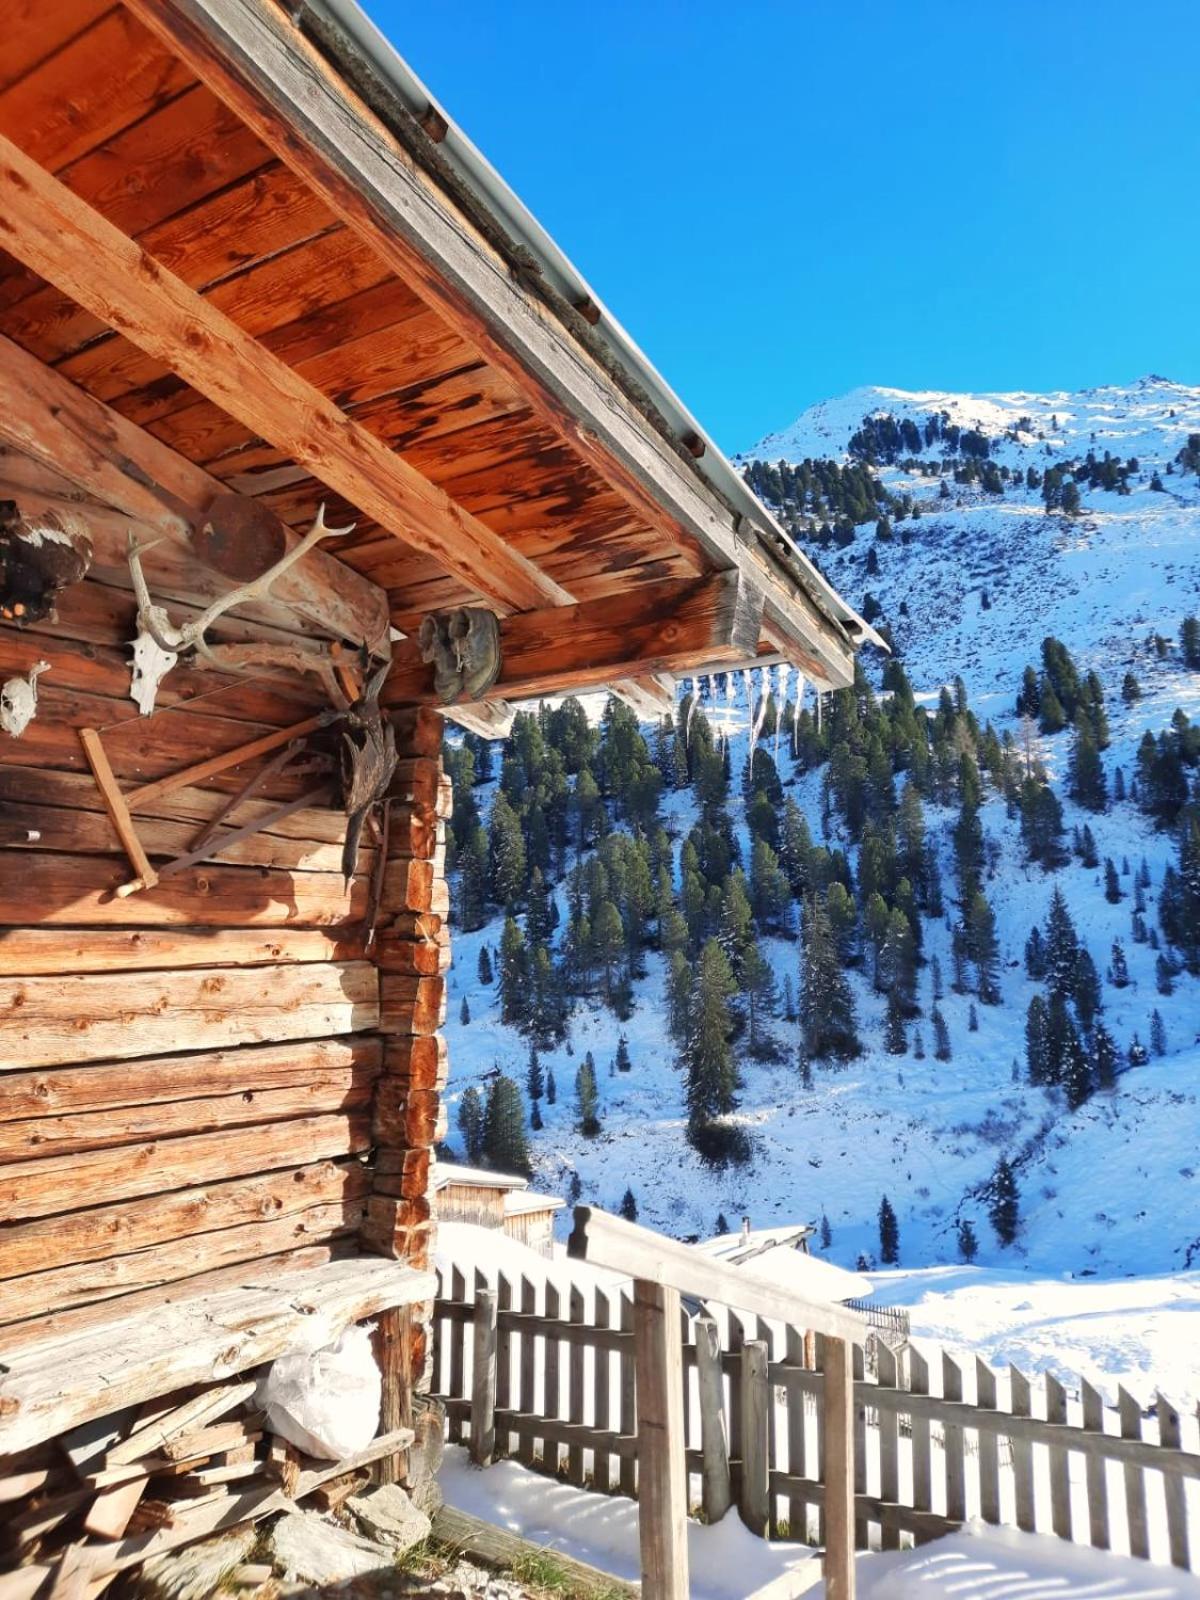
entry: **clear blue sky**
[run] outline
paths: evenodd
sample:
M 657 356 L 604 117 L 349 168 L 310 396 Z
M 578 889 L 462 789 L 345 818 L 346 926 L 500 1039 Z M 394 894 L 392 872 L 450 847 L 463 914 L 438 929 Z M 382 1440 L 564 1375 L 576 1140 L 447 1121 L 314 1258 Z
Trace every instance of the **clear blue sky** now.
M 863 383 L 957 389 L 1043 389 L 1128 381 L 1148 371 L 1200 384 L 1200 7 L 1192 0 L 1000 0 L 993 4 L 931 0 L 595 0 L 580 5 L 531 0 L 366 0 L 367 9 L 434 94 L 505 177 L 719 442 L 732 451 L 789 422 L 806 404 Z

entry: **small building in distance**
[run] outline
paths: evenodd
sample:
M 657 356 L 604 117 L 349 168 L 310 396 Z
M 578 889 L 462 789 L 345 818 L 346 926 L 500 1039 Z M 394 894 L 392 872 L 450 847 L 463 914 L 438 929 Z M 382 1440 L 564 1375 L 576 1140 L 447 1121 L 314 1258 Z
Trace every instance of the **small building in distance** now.
M 509 1237 L 548 1257 L 552 1254 L 554 1215 L 564 1207 L 564 1200 L 530 1190 L 527 1179 L 520 1176 L 438 1162 L 433 1173 L 432 1183 L 437 1219 L 443 1222 L 462 1222 L 502 1231 Z

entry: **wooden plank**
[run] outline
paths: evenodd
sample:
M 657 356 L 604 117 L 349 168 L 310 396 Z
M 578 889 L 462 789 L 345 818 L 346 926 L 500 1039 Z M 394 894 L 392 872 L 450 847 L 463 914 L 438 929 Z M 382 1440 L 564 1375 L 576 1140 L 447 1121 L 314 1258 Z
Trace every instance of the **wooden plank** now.
M 253 1379 L 214 1386 L 171 1410 L 162 1416 L 136 1428 L 107 1452 L 105 1459 L 109 1467 L 135 1461 L 164 1447 L 175 1435 L 192 1427 L 209 1423 L 252 1396 L 257 1386 Z
M 447 1328 L 450 1346 L 447 1395 L 456 1399 L 466 1396 L 465 1381 L 465 1323 L 452 1320 Z M 466 1297 L 465 1279 L 459 1267 L 453 1267 L 451 1271 L 450 1297 L 456 1302 L 464 1302 Z M 448 1435 L 450 1443 L 460 1443 L 462 1439 L 461 1419 L 452 1418 Z
M 512 1346 L 511 1325 L 506 1321 L 503 1327 L 498 1327 L 496 1345 L 496 1409 L 507 1411 L 512 1408 Z M 496 1300 L 498 1312 L 510 1310 L 512 1304 L 512 1290 L 510 1281 L 504 1271 L 497 1273 Z M 506 1432 L 501 1432 L 497 1439 L 497 1447 L 500 1453 L 506 1457 L 512 1452 L 512 1437 Z
M 932 1509 L 931 1432 L 929 1419 L 914 1410 L 911 1415 L 912 1439 L 911 1449 L 912 1463 L 913 1507 L 924 1512 Z M 912 1394 L 927 1396 L 929 1392 L 929 1369 L 927 1360 L 915 1346 L 909 1345 L 909 1387 Z
M 276 1166 L 294 1166 L 303 1159 L 322 1160 L 367 1149 L 372 1144 L 369 1117 L 358 1112 L 291 1119 L 284 1122 L 74 1154 L 0 1165 L 0 1212 L 15 1221 L 71 1209 L 82 1193 L 95 1205 L 261 1172 Z
M 0 1231 L 0 1280 L 103 1260 L 111 1256 L 144 1251 L 171 1240 L 188 1239 L 267 1218 L 282 1220 L 299 1215 L 314 1207 L 363 1201 L 370 1188 L 369 1177 L 359 1161 L 314 1160 L 309 1165 L 284 1167 L 279 1171 L 110 1204 L 8 1225 Z
M 568 1351 L 568 1422 L 582 1426 L 585 1416 L 585 1350 L 582 1340 L 571 1341 Z M 581 1446 L 575 1444 L 568 1450 L 568 1482 L 581 1486 L 585 1483 L 584 1464 L 584 1452 Z M 569 1293 L 568 1314 L 571 1323 L 580 1326 L 585 1323 L 586 1313 L 583 1291 L 573 1284 Z
M 7 338 L 0 337 L 0 437 L 181 547 L 201 567 L 214 572 L 215 549 L 203 558 L 192 538 L 192 529 L 202 526 L 208 505 L 225 487 L 216 479 L 37 360 Z M 326 551 L 317 548 L 271 586 L 275 601 L 291 606 L 320 629 L 340 638 L 377 644 L 386 636 L 389 607 L 382 590 Z M 147 576 L 153 581 L 155 557 L 147 556 Z M 295 544 L 297 538 L 283 530 L 284 544 Z M 230 574 L 220 573 L 226 590 Z
M 513 700 L 592 688 L 640 671 L 698 671 L 754 661 L 762 619 L 763 593 L 738 571 L 727 571 L 696 579 L 644 584 L 612 596 L 506 618 L 500 623 L 501 669 L 489 695 Z M 395 645 L 393 664 L 381 698 L 392 707 L 433 701 L 433 666 L 422 660 L 418 642 L 412 638 Z
M 868 1487 L 867 1470 L 866 1408 L 862 1397 L 865 1384 L 865 1351 L 862 1345 L 853 1345 L 852 1350 L 852 1368 L 855 1400 L 853 1445 L 854 1451 L 855 1525 L 855 1545 L 858 1550 L 869 1549 L 869 1526 L 863 1506 Z
M 379 1023 L 378 976 L 372 964 L 366 962 L 253 969 L 199 969 L 158 973 L 77 975 L 0 980 L 0 1071 L 15 1071 L 64 1063 L 158 1054 L 182 1038 L 202 1050 L 279 1041 L 285 1038 L 319 1038 L 373 1029 Z
M 947 1518 L 959 1522 L 966 1520 L 965 1442 L 963 1428 L 948 1418 L 943 1431 L 943 1443 L 946 1495 L 945 1502 Z M 942 1393 L 944 1398 L 956 1402 L 963 1401 L 963 1384 L 961 1367 L 943 1350 L 942 1357 Z
M 679 1331 L 680 1301 L 677 1289 L 639 1279 L 634 1282 L 633 1304 L 638 1406 L 639 1536 L 641 1559 L 641 1593 L 645 1600 L 688 1600 L 687 1497 L 684 1463 L 684 1426 L 681 1382 L 682 1352 Z
M 1143 1559 L 1149 1559 L 1150 1554 L 1145 1477 L 1143 1468 L 1127 1463 L 1124 1469 L 1126 1512 L 1130 1553 Z M 1122 1386 L 1118 1386 L 1118 1412 L 1122 1437 L 1129 1439 L 1140 1439 L 1142 1435 L 1142 1417 L 1140 1403 Z
M 560 1337 L 563 1324 L 560 1319 L 560 1300 L 558 1287 L 547 1279 L 545 1291 L 545 1311 L 547 1323 L 544 1336 L 544 1400 L 542 1410 L 544 1416 L 551 1421 L 557 1421 L 561 1415 Z M 545 1435 L 542 1440 L 543 1468 L 557 1473 L 561 1461 L 558 1442 Z
M 880 1500 L 897 1504 L 900 1499 L 899 1476 L 899 1416 L 895 1410 L 881 1408 L 878 1413 L 880 1474 L 879 1483 Z M 896 1390 L 900 1388 L 899 1366 L 894 1352 L 882 1339 L 878 1339 L 876 1345 L 878 1385 Z M 881 1528 L 881 1549 L 899 1549 L 899 1528 L 885 1524 Z M 800 1392 L 796 1391 L 796 1399 L 802 1399 Z M 789 1406 L 793 1396 L 789 1393 Z
M 316 1350 L 335 1340 L 349 1323 L 364 1319 L 384 1307 L 432 1298 L 437 1286 L 434 1275 L 375 1257 L 363 1257 L 256 1286 L 186 1301 L 146 1316 L 117 1320 L 104 1334 L 14 1354 L 0 1380 L 0 1419 L 0 1449 L 21 1450 L 104 1413 L 192 1384 L 207 1382 L 254 1367 L 298 1346 Z
M 980 1515 L 984 1521 L 994 1525 L 1001 1522 L 999 1464 L 999 1438 L 994 1431 L 979 1428 L 977 1435 L 980 1493 Z M 976 1383 L 976 1395 L 978 1406 L 993 1410 L 997 1410 L 997 1385 L 995 1372 L 977 1356 L 975 1363 Z
M 520 1289 L 522 1313 L 529 1317 L 520 1334 L 518 1361 L 518 1404 L 521 1411 L 528 1414 L 536 1412 L 536 1336 L 533 1323 L 537 1308 L 537 1292 L 534 1284 L 527 1276 L 522 1275 Z M 534 1441 L 532 1436 L 518 1439 L 518 1461 L 527 1466 L 532 1466 L 534 1461 Z
M 1017 1526 L 1027 1532 L 1036 1532 L 1036 1513 L 1032 1447 L 1027 1440 L 1014 1434 L 1010 1440 L 1013 1462 Z M 1014 1417 L 1028 1417 L 1032 1415 L 1032 1396 L 1029 1378 L 1010 1363 L 1011 1410 Z
M 787 1445 L 788 1473 L 802 1479 L 806 1472 L 806 1452 L 805 1398 L 801 1389 L 789 1387 L 786 1391 Z M 801 1543 L 807 1542 L 808 1530 L 808 1503 L 801 1495 L 791 1495 L 788 1499 L 789 1540 Z M 800 1367 L 805 1362 L 804 1335 L 802 1330 L 790 1324 L 785 1329 L 785 1361 Z
M 570 1585 L 570 1593 L 582 1600 L 637 1600 L 638 1588 L 579 1561 L 554 1547 L 541 1546 L 450 1506 L 444 1505 L 434 1514 L 434 1536 L 438 1543 L 467 1557 L 505 1570 L 529 1565 L 533 1558 L 546 1558 Z
M 1052 1445 L 1048 1451 L 1051 1493 L 1052 1526 L 1056 1536 L 1069 1541 L 1072 1537 L 1069 1458 L 1067 1448 Z M 1066 1389 L 1052 1373 L 1045 1373 L 1047 1421 L 1065 1426 L 1068 1420 Z
M 1163 1484 L 1170 1558 L 1172 1566 L 1190 1571 L 1190 1555 L 1187 1504 L 1184 1480 L 1178 1475 L 1168 1471 L 1163 1474 Z M 1179 1410 L 1158 1390 L 1155 1407 L 1159 1426 L 1159 1441 L 1162 1447 L 1178 1451 L 1182 1448 L 1182 1430 Z
M 136 879 L 137 888 L 152 889 L 158 880 L 157 872 L 151 865 L 135 829 L 127 804 L 113 773 L 98 733 L 94 729 L 84 728 L 79 731 L 80 741 L 105 805 L 108 816 L 130 860 Z
M 0 186 L 5 196 L 4 248 L 171 368 L 224 411 L 272 442 L 413 548 L 426 551 L 477 592 L 506 609 L 525 609 L 562 598 L 561 588 L 304 379 L 72 193 L 9 140 L 0 138 Z
M 385 1309 L 377 1320 L 374 1342 L 375 1353 L 381 1376 L 381 1399 L 380 1426 L 385 1432 L 412 1428 L 414 1419 L 413 1395 L 415 1362 L 418 1356 L 417 1342 L 423 1329 L 412 1306 Z M 408 1456 L 397 1453 L 379 1459 L 375 1466 L 375 1481 L 382 1484 L 403 1482 L 408 1475 Z
M 145 1477 L 134 1479 L 102 1489 L 87 1512 L 82 1525 L 85 1532 L 99 1538 L 118 1539 L 124 1534 L 131 1518 L 146 1489 L 148 1481 Z
M 825 1337 L 822 1368 L 825 1378 L 823 1410 L 825 1441 L 824 1479 L 825 1549 L 823 1568 L 827 1600 L 853 1600 L 856 1592 L 855 1553 L 854 1443 L 853 1436 L 854 1389 L 851 1345 L 842 1339 Z
M 49 1127 L 84 1114 L 126 1107 L 142 1107 L 240 1093 L 311 1086 L 348 1087 L 355 1080 L 378 1073 L 382 1065 L 382 1042 L 376 1035 L 351 1035 L 334 1038 L 296 1041 L 112 1062 L 89 1063 L 83 1066 L 13 1072 L 4 1079 L 4 1099 L 0 1107 L 0 1139 L 6 1123 L 45 1121 Z
M 489 1466 L 494 1458 L 496 1446 L 497 1356 L 496 1293 L 490 1289 L 481 1289 L 475 1294 L 473 1332 L 470 1450 L 471 1460 L 480 1467 Z
M 592 1421 L 597 1430 L 608 1432 L 611 1427 L 611 1381 L 612 1353 L 598 1341 L 593 1348 L 593 1376 Z M 598 1449 L 593 1455 L 592 1486 L 601 1493 L 610 1493 L 612 1489 L 612 1460 L 606 1452 Z M 611 1306 L 608 1294 L 598 1288 L 594 1292 L 594 1317 L 595 1331 L 602 1334 L 611 1328 Z
M 534 298 L 488 244 L 482 243 L 425 175 L 347 92 L 297 29 L 244 0 L 134 0 L 135 9 L 282 160 L 304 175 L 315 191 L 462 335 L 518 388 L 540 424 L 567 440 L 645 521 L 696 557 L 698 547 L 719 567 L 738 564 L 737 516 L 707 487 L 695 464 L 616 390 L 611 377 L 580 343 L 581 323 L 571 333 Z M 799 580 L 792 592 L 773 575 L 773 563 L 751 531 L 753 550 L 743 557 L 772 587 L 770 610 L 813 661 L 809 672 L 834 687 L 850 682 L 852 661 L 841 629 L 822 616 L 832 593 L 804 557 L 790 556 Z M 790 542 L 764 515 L 762 526 L 780 546 Z
M 636 1328 L 632 1296 L 623 1290 L 620 1299 L 620 1327 L 630 1340 L 619 1352 L 619 1424 L 621 1435 L 636 1436 L 637 1430 L 636 1356 L 631 1342 Z M 633 1499 L 637 1492 L 637 1464 L 634 1459 L 621 1456 L 619 1470 L 619 1492 Z
M 194 868 L 157 886 L 152 894 L 115 900 L 112 893 L 128 876 L 128 868 L 118 861 L 82 856 L 53 856 L 26 850 L 0 850 L 0 925 L 25 925 L 30 905 L 38 905 L 40 924 L 77 928 L 98 926 L 175 927 L 328 927 L 361 921 L 366 905 L 367 883 L 360 874 L 347 893 L 340 874 L 251 868 L 213 864 Z
M 743 1524 L 760 1537 L 766 1537 L 770 1518 L 768 1479 L 770 1461 L 768 1415 L 770 1396 L 767 1378 L 768 1348 L 764 1341 L 755 1339 L 745 1342 L 740 1353 L 739 1368 L 742 1422 L 741 1439 L 741 1466 L 739 1488 L 739 1511 Z
M 798 1321 L 813 1329 L 862 1343 L 867 1326 L 861 1317 L 837 1307 L 811 1305 L 742 1267 L 732 1267 L 701 1254 L 685 1245 L 589 1206 L 577 1206 L 574 1213 L 575 1225 L 568 1242 L 568 1254 L 663 1287 L 674 1287 L 687 1294 L 781 1322 Z
M 262 1257 L 313 1243 L 355 1236 L 361 1225 L 366 1203 L 362 1200 L 345 1204 L 311 1207 L 281 1221 L 267 1218 L 228 1228 L 83 1265 L 70 1265 L 0 1282 L 0 1323 L 19 1323 L 35 1314 L 45 1318 L 75 1307 L 114 1301 L 129 1293 L 181 1281 L 191 1275 L 243 1262 L 249 1268 Z M 121 1306 L 113 1306 L 111 1316 L 121 1316 Z
M 1090 1448 L 1085 1454 L 1085 1460 L 1090 1542 L 1094 1548 L 1109 1549 L 1111 1545 L 1107 1480 L 1107 1465 L 1104 1455 Z M 1104 1406 L 1102 1397 L 1097 1389 L 1085 1379 L 1081 1379 L 1083 1426 L 1086 1431 L 1100 1436 L 1105 1435 Z
M 729 1443 L 719 1328 L 712 1315 L 702 1315 L 695 1320 L 695 1336 L 702 1461 L 702 1504 L 706 1523 L 715 1524 L 725 1516 L 731 1503 L 731 1480 Z

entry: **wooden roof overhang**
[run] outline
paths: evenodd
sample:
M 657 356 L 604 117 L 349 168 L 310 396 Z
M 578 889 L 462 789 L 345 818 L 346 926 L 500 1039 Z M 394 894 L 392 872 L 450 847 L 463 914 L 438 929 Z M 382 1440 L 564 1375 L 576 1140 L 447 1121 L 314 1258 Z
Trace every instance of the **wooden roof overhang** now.
M 870 634 L 765 513 L 747 504 L 730 470 L 694 432 L 677 438 L 627 360 L 602 340 L 594 301 L 572 306 L 504 225 L 490 196 L 438 154 L 449 124 L 435 105 L 418 117 L 320 11 L 305 29 L 271 0 L 19 0 L 0 49 L 0 493 L 55 502 L 84 490 L 114 514 L 98 516 L 96 570 L 123 583 L 124 523 L 131 516 L 166 536 L 154 577 L 163 595 L 207 599 L 214 587 L 195 537 L 214 494 L 233 491 L 302 532 L 323 500 L 331 522 L 356 521 L 355 533 L 296 567 L 277 595 L 330 635 L 377 643 L 387 623 L 408 636 L 430 612 L 479 603 L 500 614 L 504 665 L 492 700 L 610 684 L 648 712 L 669 705 L 664 676 L 756 661 L 789 660 L 822 688 L 850 682 L 853 647 Z M 385 700 L 393 706 L 432 699 L 432 673 L 410 638 L 398 646 Z

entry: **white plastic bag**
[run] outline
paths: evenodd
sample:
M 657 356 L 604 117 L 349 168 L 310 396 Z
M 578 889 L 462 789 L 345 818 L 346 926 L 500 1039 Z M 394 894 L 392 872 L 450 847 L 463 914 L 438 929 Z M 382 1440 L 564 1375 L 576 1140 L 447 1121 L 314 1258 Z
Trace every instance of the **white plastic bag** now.
M 335 1344 L 318 1352 L 289 1354 L 276 1360 L 258 1386 L 256 1402 L 266 1413 L 270 1429 L 313 1457 L 338 1460 L 365 1448 L 377 1434 L 381 1405 L 381 1378 L 371 1345 L 372 1325 L 349 1325 Z

